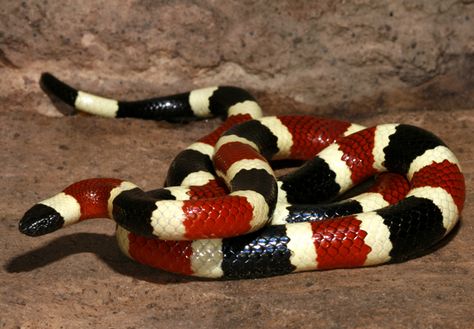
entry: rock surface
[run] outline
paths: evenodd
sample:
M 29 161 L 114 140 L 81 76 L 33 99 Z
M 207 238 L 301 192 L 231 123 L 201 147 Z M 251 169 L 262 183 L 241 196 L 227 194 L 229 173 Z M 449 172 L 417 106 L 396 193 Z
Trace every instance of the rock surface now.
M 54 115 L 45 99 L 38 96 L 36 81 L 43 70 L 51 71 L 83 88 L 120 98 L 137 98 L 208 85 L 221 84 L 236 84 L 274 97 L 290 98 L 307 105 L 309 109 L 328 114 L 344 112 L 366 114 L 401 110 L 467 108 L 474 107 L 474 5 L 472 1 L 401 1 L 388 4 L 375 0 L 302 2 L 282 1 L 246 1 L 230 2 L 208 1 L 110 1 L 80 2 L 68 0 L 35 2 L 4 1 L 0 9 L 0 61 L 2 80 L 10 83 L 0 85 L 0 96 L 19 108 Z
M 470 1 L 403 1 L 386 4 L 369 0 L 305 2 L 279 1 L 266 2 L 168 1 L 25 2 L 3 1 L 0 11 L 0 124 L 2 176 L 0 278 L 0 328 L 234 328 L 243 327 L 264 328 L 472 328 L 474 300 L 473 246 L 474 154 L 472 143 L 474 124 L 474 2 Z M 126 100 L 154 96 L 215 84 L 232 84 L 246 87 L 256 94 L 267 114 L 292 113 L 320 113 L 369 125 L 385 122 L 402 122 L 422 126 L 440 135 L 457 154 L 465 172 L 468 193 L 461 223 L 443 247 L 428 255 L 403 263 L 371 268 L 302 273 L 269 279 L 241 281 L 203 281 L 170 274 L 135 264 L 121 255 L 113 237 L 114 223 L 103 220 L 85 222 L 47 236 L 32 239 L 18 234 L 17 222 L 27 208 L 76 180 L 97 176 L 110 176 L 128 179 L 147 189 L 161 186 L 169 163 L 177 152 L 219 124 L 216 120 L 183 125 L 127 119 L 115 120 L 84 116 L 63 116 L 39 88 L 37 81 L 42 71 L 51 71 L 79 88 Z

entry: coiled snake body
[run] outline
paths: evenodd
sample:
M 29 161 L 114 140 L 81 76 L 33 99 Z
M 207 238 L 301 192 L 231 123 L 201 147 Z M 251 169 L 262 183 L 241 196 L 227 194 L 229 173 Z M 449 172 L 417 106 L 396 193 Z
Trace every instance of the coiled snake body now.
M 72 184 L 62 192 L 35 205 L 26 212 L 19 225 L 20 231 L 31 236 L 41 235 L 88 218 L 111 218 L 117 222 L 117 240 L 122 251 L 128 256 L 142 263 L 176 273 L 215 278 L 252 278 L 284 274 L 299 271 L 366 266 L 405 260 L 425 252 L 442 239 L 456 225 L 463 206 L 465 194 L 464 180 L 456 157 L 438 137 L 420 128 L 401 124 L 384 124 L 369 128 L 346 122 L 307 116 L 285 116 L 261 117 L 261 109 L 252 96 L 244 90 L 233 87 L 212 87 L 171 96 L 133 102 L 121 102 L 78 91 L 46 73 L 41 80 L 44 87 L 63 101 L 82 111 L 109 117 L 126 117 L 178 121 L 215 116 L 227 118 L 219 128 L 178 154 L 169 169 L 165 188 L 146 192 L 130 182 L 111 178 L 94 178 Z M 305 164 L 295 171 L 277 179 L 269 163 L 277 159 L 307 160 Z M 378 175 L 378 179 L 368 192 L 343 201 L 329 202 L 373 175 Z

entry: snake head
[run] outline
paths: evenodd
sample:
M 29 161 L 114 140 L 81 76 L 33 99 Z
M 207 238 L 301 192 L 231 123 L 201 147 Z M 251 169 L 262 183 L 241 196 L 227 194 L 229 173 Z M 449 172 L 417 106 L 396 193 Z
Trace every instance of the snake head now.
M 54 231 L 62 227 L 63 227 L 64 221 L 63 217 L 53 208 L 43 204 L 36 204 L 26 212 L 22 218 L 19 223 L 19 228 L 20 232 L 29 236 L 38 236 L 46 234 Z

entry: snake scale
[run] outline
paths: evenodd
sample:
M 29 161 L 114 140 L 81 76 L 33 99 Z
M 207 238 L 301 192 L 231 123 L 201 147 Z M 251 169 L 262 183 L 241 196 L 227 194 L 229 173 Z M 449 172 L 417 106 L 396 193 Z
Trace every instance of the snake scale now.
M 165 187 L 146 192 L 133 183 L 115 178 L 93 178 L 74 183 L 59 193 L 35 205 L 26 212 L 19 224 L 20 232 L 32 236 L 39 236 L 90 218 L 112 218 L 117 224 L 116 236 L 119 246 L 125 255 L 141 263 L 176 273 L 203 277 L 240 279 L 272 276 L 301 271 L 367 266 L 406 260 L 426 252 L 445 237 L 457 223 L 465 200 L 465 184 L 458 160 L 442 140 L 424 129 L 404 124 L 383 124 L 368 128 L 348 122 L 311 116 L 262 116 L 262 110 L 252 95 L 241 88 L 226 86 L 198 89 L 185 93 L 137 101 L 117 101 L 74 89 L 47 72 L 40 77 L 43 88 L 66 103 L 81 111 L 96 115 L 117 118 L 128 117 L 158 120 L 183 121 L 220 116 L 224 121 L 220 127 L 180 152 L 169 167 Z M 304 160 L 302 167 L 277 178 L 270 163 L 279 159 Z M 375 175 L 378 179 L 366 192 L 351 198 L 333 201 L 347 191 Z

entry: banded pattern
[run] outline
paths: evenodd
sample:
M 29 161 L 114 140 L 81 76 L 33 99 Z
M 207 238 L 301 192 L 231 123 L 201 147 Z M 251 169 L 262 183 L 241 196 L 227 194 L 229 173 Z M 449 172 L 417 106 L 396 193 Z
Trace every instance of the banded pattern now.
M 201 240 L 199 244 L 191 243 L 180 246 L 190 255 L 205 255 L 205 259 L 201 259 L 202 263 L 222 264 L 212 271 L 203 273 L 190 263 L 188 268 L 183 262 L 185 258 L 173 257 L 185 271 L 179 273 L 188 274 L 232 278 L 247 278 L 276 275 L 298 271 L 374 265 L 394 261 L 400 261 L 417 255 L 436 243 L 451 230 L 462 208 L 464 180 L 454 156 L 438 138 L 421 129 L 405 125 L 381 125 L 363 132 L 372 131 L 374 136 L 380 136 L 386 143 L 373 151 L 382 150 L 382 154 L 373 154 L 374 159 L 370 166 L 372 168 L 388 167 L 392 171 L 408 175 L 411 187 L 408 197 L 395 204 L 378 210 L 321 221 L 304 222 L 267 227 L 262 230 L 239 238 L 216 240 Z M 133 233 L 128 233 L 132 238 L 128 249 L 131 257 L 146 264 L 157 265 L 143 255 L 150 255 L 149 246 L 147 239 L 137 239 Z M 337 140 L 337 145 L 360 145 L 352 142 L 360 137 L 357 134 Z M 411 154 L 402 156 L 393 151 L 397 149 L 409 148 Z M 358 152 L 354 147 L 346 147 L 342 157 Z M 341 169 L 339 159 L 334 169 L 336 176 L 347 169 Z M 331 163 L 327 164 L 316 160 L 314 166 L 331 167 Z M 355 170 L 363 169 L 354 156 Z M 154 239 L 154 244 L 166 243 L 170 248 L 170 241 L 162 241 Z M 443 168 L 444 174 L 439 176 L 439 167 Z M 420 168 L 419 163 L 426 164 Z M 430 175 L 436 171 L 438 175 Z
M 136 101 L 120 101 L 98 96 L 72 88 L 49 73 L 43 73 L 40 82 L 43 88 L 67 104 L 81 111 L 100 116 L 122 118 L 129 117 L 145 119 L 176 121 L 185 121 L 213 117 L 225 117 L 229 114 L 237 114 L 241 112 L 246 114 L 250 112 L 257 113 L 261 111 L 259 106 L 255 103 L 254 99 L 247 91 L 240 88 L 227 86 L 203 88 L 184 93 L 169 96 Z M 239 108 L 241 105 L 244 109 Z
M 189 147 L 177 156 L 169 169 L 166 188 L 145 192 L 132 183 L 114 179 L 90 179 L 73 184 L 57 195 L 39 203 L 26 212 L 20 223 L 20 231 L 29 235 L 41 235 L 87 218 L 108 217 L 118 222 L 117 240 L 124 254 L 142 263 L 177 273 L 216 278 L 255 278 L 308 270 L 357 267 L 404 260 L 422 253 L 442 239 L 456 224 L 463 206 L 465 194 L 464 179 L 455 156 L 438 137 L 422 129 L 402 124 L 387 124 L 365 129 L 361 126 L 340 121 L 300 116 L 261 117 L 261 111 L 254 99 L 244 90 L 232 87 L 212 87 L 173 96 L 134 102 L 117 102 L 75 90 L 46 73 L 42 78 L 43 85 L 67 103 L 90 113 L 114 117 L 127 116 L 169 120 L 214 116 L 228 117 L 222 126 Z M 365 194 L 334 203 L 328 202 L 371 176 L 386 171 L 396 174 L 380 174 L 381 179 Z M 309 160 L 301 168 L 277 180 L 268 162 L 273 159 Z M 271 226 L 261 227 L 270 221 Z

